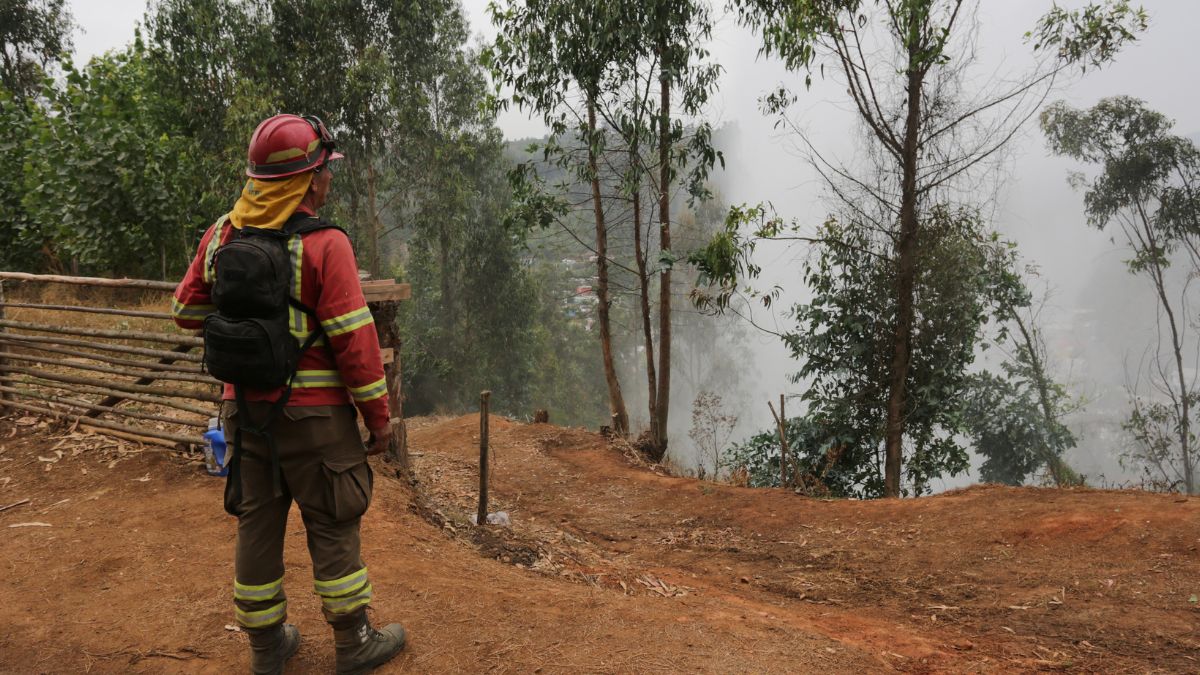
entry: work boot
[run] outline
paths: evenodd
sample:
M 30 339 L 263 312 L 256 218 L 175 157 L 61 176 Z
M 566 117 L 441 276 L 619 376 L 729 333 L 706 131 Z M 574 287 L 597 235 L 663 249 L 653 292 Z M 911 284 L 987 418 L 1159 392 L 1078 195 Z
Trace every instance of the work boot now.
M 390 660 L 404 648 L 406 643 L 406 632 L 399 624 L 391 624 L 378 631 L 372 627 L 364 611 L 355 619 L 334 627 L 334 633 L 336 652 L 336 675 L 358 675 L 367 673 Z
M 281 624 L 265 629 L 246 629 L 252 651 L 251 671 L 255 675 L 282 675 L 286 660 L 298 651 L 300 636 L 298 629 L 293 624 Z

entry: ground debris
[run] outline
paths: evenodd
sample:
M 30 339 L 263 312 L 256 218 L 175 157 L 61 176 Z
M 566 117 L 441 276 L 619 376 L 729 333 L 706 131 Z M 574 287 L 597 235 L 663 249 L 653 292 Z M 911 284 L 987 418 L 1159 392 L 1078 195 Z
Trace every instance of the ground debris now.
M 651 592 L 659 595 L 663 597 L 682 597 L 688 595 L 688 591 L 685 587 L 675 586 L 667 583 L 660 579 L 648 574 L 643 574 L 636 579 L 637 582 L 645 587 Z
M 16 507 L 30 503 L 30 498 L 25 498 L 19 501 L 0 507 L 0 513 Z

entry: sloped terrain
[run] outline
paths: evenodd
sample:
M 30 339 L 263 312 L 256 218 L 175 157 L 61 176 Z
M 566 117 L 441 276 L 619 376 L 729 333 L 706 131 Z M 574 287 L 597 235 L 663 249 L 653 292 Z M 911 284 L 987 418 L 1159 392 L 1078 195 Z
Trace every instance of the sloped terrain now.
M 738 488 L 661 475 L 590 432 L 492 419 L 492 510 L 508 511 L 513 527 L 473 528 L 478 438 L 477 417 L 410 422 L 416 490 L 377 463 L 376 500 L 364 522 L 364 552 L 377 593 L 375 620 L 404 622 L 413 638 L 406 656 L 379 672 L 1001 672 L 1051 670 L 1119 672 L 1200 672 L 1200 611 L 1191 599 L 1200 591 L 1200 499 L 1130 492 L 1064 491 L 979 487 L 933 498 L 895 502 L 836 502 L 807 499 L 781 491 Z M 0 513 L 0 621 L 0 671 L 16 673 L 133 672 L 239 672 L 247 667 L 245 636 L 228 628 L 234 521 L 220 510 L 221 480 L 204 476 L 193 459 L 11 417 L 0 419 L 0 507 L 30 499 Z M 295 512 L 286 548 L 291 619 L 306 639 L 288 672 L 331 672 L 333 647 L 312 589 L 302 527 Z

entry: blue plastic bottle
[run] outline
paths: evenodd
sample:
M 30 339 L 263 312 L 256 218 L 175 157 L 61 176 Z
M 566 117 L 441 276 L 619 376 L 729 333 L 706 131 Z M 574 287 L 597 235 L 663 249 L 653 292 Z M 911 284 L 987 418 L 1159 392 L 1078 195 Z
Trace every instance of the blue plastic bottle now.
M 218 476 L 227 476 L 228 468 L 225 464 L 226 443 L 223 430 L 220 426 L 219 418 L 214 418 L 209 419 L 209 430 L 203 434 L 207 442 L 204 450 L 206 471 L 209 475 Z

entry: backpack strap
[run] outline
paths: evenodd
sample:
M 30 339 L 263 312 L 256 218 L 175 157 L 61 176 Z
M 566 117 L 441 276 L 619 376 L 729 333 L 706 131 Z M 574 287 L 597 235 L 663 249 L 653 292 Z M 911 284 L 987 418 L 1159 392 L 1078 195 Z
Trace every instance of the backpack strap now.
M 344 229 L 320 218 L 300 212 L 296 212 L 286 221 L 280 231 L 287 235 L 298 234 L 304 234 L 315 231 L 325 229 L 335 229 L 349 236 Z

